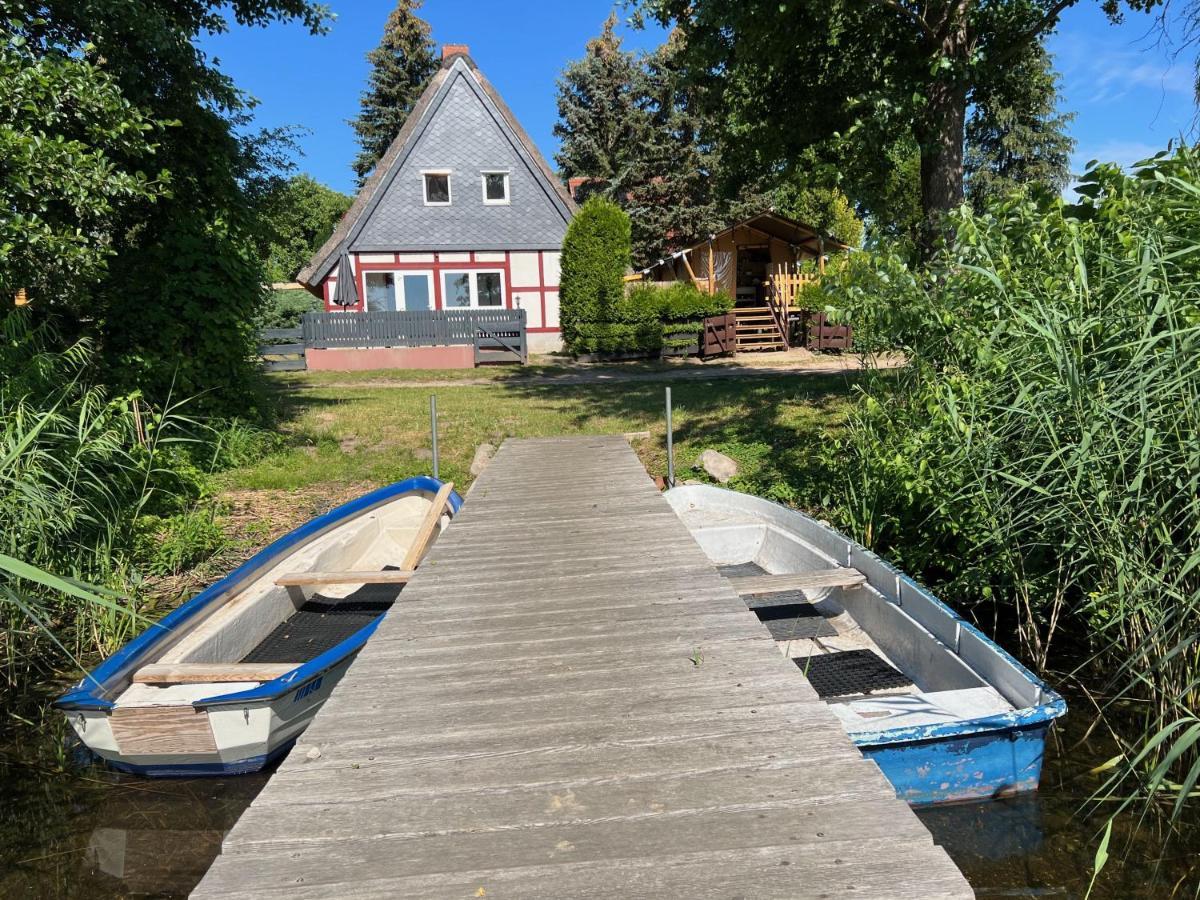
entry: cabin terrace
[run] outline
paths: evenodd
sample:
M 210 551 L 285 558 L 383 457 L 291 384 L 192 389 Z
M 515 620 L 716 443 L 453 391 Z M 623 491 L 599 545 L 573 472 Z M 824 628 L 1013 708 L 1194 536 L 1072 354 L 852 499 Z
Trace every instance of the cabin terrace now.
M 464 45 L 444 46 L 442 65 L 335 232 L 299 276 L 300 283 L 324 300 L 326 312 L 427 312 L 457 310 L 523 310 L 531 349 L 544 351 L 560 346 L 559 313 L 560 247 L 576 206 L 502 99 L 476 67 Z M 310 367 L 323 368 L 321 354 L 365 354 L 371 350 L 351 348 L 308 352 Z M 405 347 L 373 349 L 440 351 L 450 365 L 451 348 Z M 348 275 L 354 278 L 354 293 L 338 290 L 338 280 Z

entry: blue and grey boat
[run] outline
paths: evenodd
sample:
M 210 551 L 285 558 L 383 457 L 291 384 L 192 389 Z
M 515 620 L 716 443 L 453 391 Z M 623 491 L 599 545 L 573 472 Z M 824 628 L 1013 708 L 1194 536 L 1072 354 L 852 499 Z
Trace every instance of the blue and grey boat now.
M 1037 789 L 1046 737 L 1053 721 L 1067 711 L 1065 701 L 1013 657 L 916 582 L 863 547 L 809 516 L 754 496 L 705 485 L 688 485 L 669 490 L 665 496 L 714 564 L 731 582 L 814 690 L 831 707 L 862 754 L 875 761 L 903 799 L 914 805 L 1001 797 Z

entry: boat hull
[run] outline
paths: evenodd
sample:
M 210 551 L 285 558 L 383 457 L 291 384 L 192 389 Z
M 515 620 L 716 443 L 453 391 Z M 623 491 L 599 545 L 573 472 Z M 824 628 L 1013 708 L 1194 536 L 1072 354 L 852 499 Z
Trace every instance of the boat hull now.
M 917 691 L 898 694 L 889 712 L 887 696 L 853 697 L 832 704 L 856 746 L 879 766 L 900 797 L 915 806 L 1003 797 L 1037 790 L 1047 735 L 1054 720 L 1066 713 L 1065 701 L 1002 648 L 921 585 L 854 541 L 804 514 L 758 497 L 698 484 L 673 489 L 665 495 L 707 555 L 718 567 L 754 562 L 776 573 L 808 572 L 840 568 L 854 569 L 865 578 L 865 584 L 804 593 L 812 603 L 835 603 L 911 679 Z M 1000 704 L 972 702 L 981 692 L 993 692 Z
M 1027 727 L 922 741 L 877 745 L 856 742 L 863 755 L 875 762 L 894 787 L 899 797 L 914 806 L 963 801 L 996 799 L 1036 790 L 1039 784 L 1049 723 Z

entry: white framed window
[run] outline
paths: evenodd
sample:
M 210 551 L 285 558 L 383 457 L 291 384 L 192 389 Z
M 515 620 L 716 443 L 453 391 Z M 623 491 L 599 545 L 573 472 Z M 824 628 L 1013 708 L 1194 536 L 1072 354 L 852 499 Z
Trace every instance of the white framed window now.
M 421 170 L 423 189 L 423 198 L 425 206 L 451 206 L 451 171 L 447 169 Z
M 433 272 L 426 270 L 401 270 L 397 271 L 372 271 L 365 273 L 367 311 L 424 311 L 433 309 Z
M 442 305 L 444 309 L 465 308 L 475 308 L 492 309 L 504 307 L 505 288 L 503 272 L 498 270 L 446 270 L 442 272 L 443 285 Z
M 481 174 L 482 196 L 484 205 L 506 205 L 510 203 L 509 178 L 509 172 L 504 170 L 488 171 L 484 170 Z

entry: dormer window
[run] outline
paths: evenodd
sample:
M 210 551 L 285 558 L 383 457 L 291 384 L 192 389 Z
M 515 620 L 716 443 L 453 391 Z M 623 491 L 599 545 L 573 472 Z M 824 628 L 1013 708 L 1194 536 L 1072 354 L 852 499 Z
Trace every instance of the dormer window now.
M 451 204 L 450 176 L 450 170 L 422 170 L 423 180 L 424 202 L 426 206 L 447 206 Z
M 487 205 L 503 205 L 509 203 L 509 173 L 505 171 L 484 171 L 482 175 L 483 202 Z

